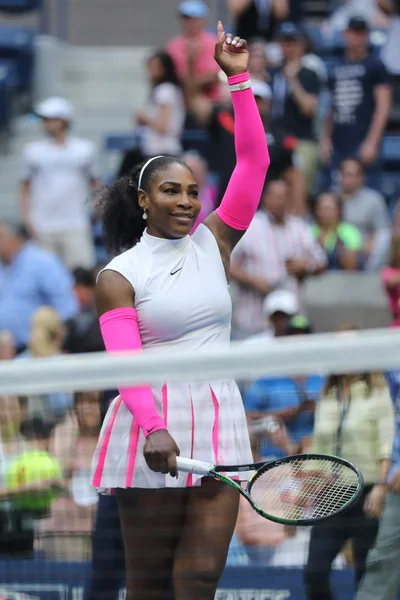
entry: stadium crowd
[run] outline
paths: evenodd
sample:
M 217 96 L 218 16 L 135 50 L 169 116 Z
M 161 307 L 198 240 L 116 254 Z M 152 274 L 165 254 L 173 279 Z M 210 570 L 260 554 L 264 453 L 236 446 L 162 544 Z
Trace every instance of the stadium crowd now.
M 234 253 L 231 268 L 233 312 L 232 339 L 250 343 L 262 339 L 271 344 L 280 336 L 309 335 L 314 330 L 303 294 L 306 281 L 328 271 L 362 272 L 381 280 L 394 326 L 400 326 L 400 179 L 395 186 L 384 155 L 385 136 L 400 134 L 399 109 L 400 4 L 392 0 L 332 2 L 331 17 L 313 29 L 302 21 L 298 3 L 287 0 L 226 0 L 236 34 L 249 40 L 251 81 L 269 145 L 271 163 L 258 213 Z M 322 528 L 293 530 L 261 519 L 243 502 L 228 562 L 232 564 L 274 566 L 304 566 L 308 598 L 331 599 L 328 580 L 331 567 L 355 566 L 359 599 L 390 599 L 400 583 L 395 555 L 389 555 L 388 538 L 400 548 L 400 532 L 397 523 L 400 483 L 400 431 L 395 417 L 400 381 L 398 373 L 347 378 L 311 372 L 307 378 L 269 377 L 241 384 L 256 459 L 267 459 L 309 450 L 342 455 L 360 466 L 366 481 L 363 503 L 339 521 Z M 73 130 L 73 107 L 65 98 L 51 97 L 34 109 L 42 122 L 44 137 L 25 146 L 21 159 L 19 197 L 21 220 L 16 222 L 0 217 L 0 360 L 19 360 L 104 350 L 94 302 L 96 275 L 112 255 L 102 242 L 98 216 L 87 200 L 109 179 L 97 170 L 95 146 Z M 0 557 L 30 557 L 36 555 L 69 560 L 90 558 L 94 521 L 95 559 L 101 561 L 101 548 L 114 547 L 114 586 L 123 576 L 123 554 L 113 497 L 98 497 L 89 484 L 90 463 L 105 410 L 114 391 L 66 394 L 54 392 L 40 396 L 0 398 Z M 150 92 L 147 104 L 133 118 L 138 144 L 122 155 L 117 177 L 145 158 L 162 154 L 181 156 L 192 169 L 201 187 L 202 211 L 194 228 L 218 206 L 235 163 L 233 135 L 234 121 L 228 86 L 213 59 L 216 36 L 209 23 L 207 5 L 201 0 L 185 0 L 179 7 L 179 34 L 162 49 L 154 49 L 145 64 Z M 12 463 L 24 453 L 52 457 L 60 468 L 43 481 L 19 480 Z M 57 492 L 44 511 L 35 508 L 35 496 Z M 329 53 L 318 50 L 318 36 L 331 40 Z M 372 31 L 385 31 L 385 45 L 376 45 Z M 350 335 L 353 325 L 342 325 L 343 335 Z

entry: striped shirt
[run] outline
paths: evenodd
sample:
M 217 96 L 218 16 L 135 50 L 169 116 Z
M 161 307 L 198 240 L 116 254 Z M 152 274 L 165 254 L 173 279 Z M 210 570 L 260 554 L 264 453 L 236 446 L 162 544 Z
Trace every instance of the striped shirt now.
M 286 216 L 284 223 L 277 223 L 265 210 L 259 210 L 255 216 L 248 230 L 233 252 L 232 263 L 244 270 L 249 276 L 263 278 L 273 287 L 279 287 L 295 291 L 301 301 L 301 287 L 297 279 L 288 275 L 285 262 L 289 259 L 306 260 L 309 266 L 310 273 L 317 269 L 325 266 L 327 261 L 325 253 L 314 238 L 310 227 L 304 219 L 293 216 Z M 250 335 L 261 332 L 267 328 L 267 320 L 263 310 L 263 297 L 252 290 L 238 285 L 234 293 L 233 304 L 233 321 L 234 327 Z

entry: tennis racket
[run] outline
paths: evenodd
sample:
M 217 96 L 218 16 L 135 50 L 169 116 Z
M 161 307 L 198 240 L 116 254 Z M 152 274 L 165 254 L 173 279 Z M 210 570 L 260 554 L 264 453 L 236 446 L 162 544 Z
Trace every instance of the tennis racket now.
M 265 518 L 282 524 L 302 526 L 316 524 L 332 517 L 346 510 L 357 501 L 364 487 L 363 477 L 358 468 L 344 459 L 334 456 L 319 454 L 299 454 L 263 463 L 258 463 L 245 465 L 219 466 L 196 460 L 177 457 L 177 467 L 179 471 L 213 477 L 235 488 L 251 505 L 255 511 Z M 226 474 L 230 473 L 237 475 L 244 472 L 253 472 L 245 488 L 241 487 L 240 482 L 232 479 Z

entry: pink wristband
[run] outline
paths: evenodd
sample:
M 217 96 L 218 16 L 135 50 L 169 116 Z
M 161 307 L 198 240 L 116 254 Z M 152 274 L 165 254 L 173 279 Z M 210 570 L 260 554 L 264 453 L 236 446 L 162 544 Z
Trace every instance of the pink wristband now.
M 250 78 L 250 76 L 248 72 L 244 72 L 237 75 L 235 75 L 228 77 L 228 83 L 229 85 L 233 85 L 244 82 L 248 81 Z

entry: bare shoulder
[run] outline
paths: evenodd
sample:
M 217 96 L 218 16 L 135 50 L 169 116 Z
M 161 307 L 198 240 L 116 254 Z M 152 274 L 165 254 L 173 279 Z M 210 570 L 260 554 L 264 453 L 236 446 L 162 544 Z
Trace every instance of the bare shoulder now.
M 128 307 L 133 307 L 134 303 L 134 289 L 127 279 L 121 274 L 110 269 L 105 269 L 99 276 L 96 287 L 96 305 L 99 315 L 114 309 Z

